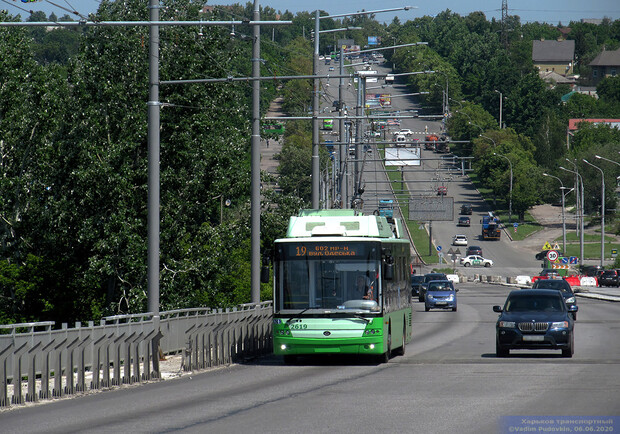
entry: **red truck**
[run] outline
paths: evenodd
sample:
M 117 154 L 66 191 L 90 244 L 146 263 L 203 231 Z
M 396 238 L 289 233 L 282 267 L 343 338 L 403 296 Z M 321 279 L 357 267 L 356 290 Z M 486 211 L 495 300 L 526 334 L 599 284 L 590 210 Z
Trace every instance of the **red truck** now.
M 439 141 L 439 137 L 438 136 L 434 134 L 430 134 L 425 137 L 425 145 L 424 145 L 426 150 L 435 150 L 435 146 L 438 141 Z

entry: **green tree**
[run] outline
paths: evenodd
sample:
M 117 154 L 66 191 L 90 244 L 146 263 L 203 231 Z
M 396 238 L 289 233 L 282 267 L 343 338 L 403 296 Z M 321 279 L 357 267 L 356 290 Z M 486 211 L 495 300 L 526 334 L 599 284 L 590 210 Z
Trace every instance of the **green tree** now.
M 604 101 L 620 103 L 620 76 L 613 76 L 603 79 L 597 86 L 597 95 Z

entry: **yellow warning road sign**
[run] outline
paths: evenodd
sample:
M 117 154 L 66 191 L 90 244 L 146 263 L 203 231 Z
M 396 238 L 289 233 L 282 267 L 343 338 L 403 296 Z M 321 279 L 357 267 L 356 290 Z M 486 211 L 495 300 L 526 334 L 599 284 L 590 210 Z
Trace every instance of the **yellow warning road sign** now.
M 552 247 L 549 242 L 546 242 L 542 248 L 542 250 L 552 250 Z

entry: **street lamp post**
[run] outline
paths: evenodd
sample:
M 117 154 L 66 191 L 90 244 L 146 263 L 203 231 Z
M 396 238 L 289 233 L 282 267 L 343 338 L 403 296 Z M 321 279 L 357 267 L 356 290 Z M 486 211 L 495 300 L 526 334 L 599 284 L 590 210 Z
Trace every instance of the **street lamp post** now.
M 510 160 L 507 156 L 501 154 L 495 153 L 492 154 L 506 159 L 508 161 L 510 169 L 510 177 L 509 198 L 509 222 L 511 222 L 512 212 L 512 200 L 513 178 L 513 173 L 512 164 Z
M 499 90 L 495 90 L 493 91 L 499 94 L 499 129 L 503 129 L 502 125 L 502 121 L 503 103 L 503 96 L 502 92 L 498 91 Z
M 601 196 L 601 259 L 600 264 L 602 269 L 604 266 L 604 253 L 605 231 L 605 184 L 604 173 L 602 169 L 595 165 L 589 162 L 585 159 L 582 159 L 585 163 L 595 168 L 601 172 L 602 179 Z
M 620 166 L 620 163 L 613 160 L 608 159 L 604 157 L 598 156 L 600 155 L 596 155 L 594 156 L 598 159 L 601 159 L 605 161 L 610 162 L 619 166 Z
M 579 189 L 578 167 L 574 162 L 567 158 L 565 158 L 566 161 L 572 164 L 574 168 L 575 180 L 575 191 L 577 192 L 576 197 L 576 207 L 581 219 L 583 218 L 584 213 L 578 211 L 583 209 L 583 205 L 580 199 L 582 199 L 578 193 Z M 576 234 L 579 235 L 580 229 L 584 226 L 580 220 L 579 224 L 576 224 Z
M 580 266 L 583 266 L 584 244 L 584 222 L 583 209 L 584 193 L 584 189 L 583 180 L 581 176 L 578 172 L 560 166 L 559 169 L 575 174 L 577 178 L 577 187 L 579 187 L 579 181 L 581 184 L 581 202 L 582 208 L 577 207 L 580 220 Z M 578 199 L 580 194 L 577 194 Z
M 567 188 L 563 186 L 563 184 L 562 180 L 558 177 L 545 173 L 543 173 L 544 176 L 551 177 L 558 180 L 559 181 L 561 185 L 560 190 L 561 188 L 562 202 L 562 217 L 563 239 L 563 253 L 566 254 L 566 237 L 565 214 L 565 195 L 569 193 L 568 192 L 566 193 L 563 191 Z

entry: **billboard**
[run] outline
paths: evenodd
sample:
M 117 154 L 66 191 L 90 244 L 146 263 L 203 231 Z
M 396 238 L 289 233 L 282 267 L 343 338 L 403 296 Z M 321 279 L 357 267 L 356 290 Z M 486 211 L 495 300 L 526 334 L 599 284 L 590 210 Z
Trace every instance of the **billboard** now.
M 429 196 L 431 197 L 410 197 L 409 202 L 409 220 L 420 221 L 452 221 L 454 218 L 454 197 L 441 196 L 437 197 Z
M 368 45 L 371 46 L 375 45 L 379 45 L 380 41 L 380 38 L 376 36 L 368 36 Z

